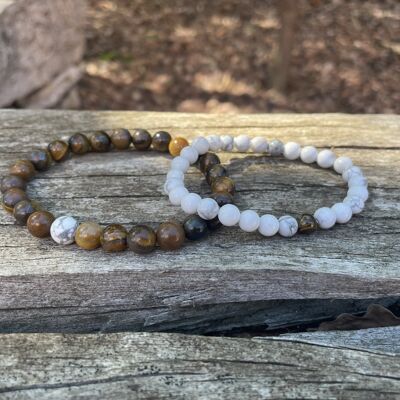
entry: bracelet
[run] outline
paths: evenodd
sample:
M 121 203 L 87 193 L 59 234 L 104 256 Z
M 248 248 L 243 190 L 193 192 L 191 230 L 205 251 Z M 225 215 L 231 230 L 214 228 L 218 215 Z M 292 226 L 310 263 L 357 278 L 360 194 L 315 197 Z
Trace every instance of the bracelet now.
M 217 218 L 222 225 L 229 226 L 239 225 L 241 229 L 247 232 L 259 231 L 263 236 L 272 236 L 279 232 L 280 236 L 291 237 L 298 233 L 307 233 L 315 231 L 318 227 L 322 229 L 330 229 L 337 223 L 342 224 L 347 223 L 353 215 L 361 212 L 368 197 L 367 180 L 364 176 L 361 169 L 353 164 L 349 157 L 338 157 L 330 150 L 323 150 L 319 152 L 314 146 L 301 147 L 298 143 L 290 142 L 284 144 L 279 140 L 268 141 L 262 137 L 255 137 L 251 139 L 245 135 L 241 135 L 234 138 L 228 135 L 220 136 L 213 135 L 206 138 L 200 137 L 194 139 L 191 145 L 182 149 L 179 156 L 175 157 L 171 163 L 171 169 L 168 173 L 165 186 L 171 203 L 175 205 L 181 205 L 182 210 L 187 213 L 197 213 L 202 219 L 211 220 Z M 316 210 L 313 215 L 303 214 L 298 220 L 290 215 L 285 215 L 277 218 L 269 213 L 260 217 L 254 210 L 240 211 L 238 207 L 232 204 L 228 204 L 221 206 L 211 197 L 201 198 L 198 194 L 188 192 L 184 185 L 184 174 L 192 164 L 206 165 L 204 172 L 210 175 L 218 174 L 216 155 L 208 151 L 225 151 L 230 152 L 235 149 L 239 152 L 246 152 L 250 150 L 254 153 L 268 154 L 272 156 L 283 156 L 290 160 L 300 159 L 307 164 L 317 163 L 322 168 L 333 168 L 343 179 L 348 185 L 347 195 L 343 201 L 335 204 L 331 207 L 322 207 Z M 216 176 L 212 178 L 211 187 L 213 193 L 226 192 L 232 193 L 235 189 L 234 182 L 225 176 Z M 182 173 L 171 188 L 170 181 L 176 171 Z

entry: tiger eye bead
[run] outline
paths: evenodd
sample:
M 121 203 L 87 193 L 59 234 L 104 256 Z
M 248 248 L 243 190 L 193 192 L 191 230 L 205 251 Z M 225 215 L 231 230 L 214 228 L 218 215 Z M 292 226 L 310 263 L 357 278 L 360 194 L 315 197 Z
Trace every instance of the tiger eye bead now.
M 170 143 L 172 139 L 171 135 L 167 132 L 163 131 L 158 131 L 160 132 L 155 133 L 152 139 L 152 146 L 154 150 L 161 152 L 168 152 L 169 146 Z
M 229 193 L 233 195 L 235 191 L 235 184 L 233 180 L 231 178 L 227 177 L 219 177 L 215 179 L 214 179 L 211 185 L 211 189 L 213 193 L 221 192 L 225 192 Z
M 116 252 L 125 250 L 127 246 L 127 232 L 125 228 L 121 225 L 117 224 L 113 224 L 106 227 L 102 233 L 100 240 L 102 246 L 105 251 L 110 252 Z
M 303 214 L 305 215 L 302 215 L 299 221 L 299 225 L 298 230 L 299 233 L 309 233 L 313 232 L 317 230 L 318 226 L 316 219 L 311 215 L 307 214 Z
M 183 227 L 177 222 L 173 221 L 169 221 L 161 224 L 160 225 L 157 230 L 157 241 L 161 249 L 166 250 L 175 250 L 179 248 L 183 245 L 185 238 L 185 233 Z
M 47 150 L 33 150 L 29 155 L 29 159 L 32 163 L 37 171 L 44 171 L 48 169 L 50 167 L 51 163 L 51 157 Z
M 88 153 L 90 150 L 90 144 L 89 140 L 86 136 L 86 135 L 80 133 L 76 133 L 69 138 L 69 146 L 71 150 L 74 154 L 81 155 Z
M 50 212 L 46 211 L 36 211 L 30 215 L 27 221 L 28 231 L 34 236 L 40 238 L 44 238 L 50 236 L 50 229 L 53 222 L 55 218 Z
M 21 189 L 17 188 L 11 188 L 3 194 L 2 204 L 5 210 L 9 212 L 13 212 L 13 210 L 16 204 L 23 200 L 27 200 L 27 196 L 26 192 Z
M 122 129 L 116 129 L 110 132 L 109 135 L 112 143 L 114 147 L 115 148 L 119 150 L 124 150 L 129 148 L 132 141 L 132 138 L 130 133 L 129 130 L 121 128 Z
M 48 145 L 49 154 L 50 153 L 55 162 L 61 162 L 67 159 L 69 155 L 69 145 L 65 142 L 61 140 L 57 140 L 52 142 Z
M 13 211 L 13 215 L 18 224 L 24 225 L 26 224 L 29 217 L 29 216 L 37 210 L 33 204 L 28 200 L 22 200 L 16 204 Z
M 181 137 L 175 137 L 169 144 L 169 151 L 172 156 L 175 157 L 180 155 L 181 150 L 189 145 L 189 143 L 185 138 Z
M 131 134 L 134 147 L 138 150 L 147 150 L 150 146 L 152 142 L 152 138 L 150 134 L 147 130 L 143 129 L 135 129 Z
M 217 178 L 227 176 L 227 170 L 220 164 L 218 164 L 213 166 L 207 171 L 208 172 L 204 175 L 206 176 L 206 180 L 209 185 L 211 185 L 213 181 Z
M 75 233 L 75 241 L 78 246 L 86 250 L 92 250 L 98 248 L 101 244 L 100 240 L 103 230 L 100 225 L 94 222 L 88 221 L 80 224 L 77 229 Z
M 12 188 L 18 188 L 22 190 L 25 190 L 27 184 L 25 180 L 18 176 L 13 175 L 9 175 L 2 178 L 1 183 L 1 192 L 4 193 L 7 191 Z
M 201 239 L 206 236 L 208 232 L 208 228 L 207 221 L 203 219 L 197 215 L 189 215 L 183 223 L 183 228 L 185 232 L 186 238 L 193 241 Z
M 154 250 L 156 243 L 156 234 L 152 228 L 148 226 L 144 225 L 137 225 L 130 230 L 128 234 L 127 241 L 129 249 L 136 253 L 141 254 L 146 254 L 151 252 Z
M 31 161 L 27 160 L 19 160 L 9 168 L 9 174 L 17 176 L 25 180 L 26 181 L 30 181 L 28 180 L 32 179 L 35 174 L 35 168 Z
M 111 148 L 111 140 L 107 133 L 102 131 L 99 131 L 92 134 L 89 139 L 92 150 L 92 151 L 97 152 L 106 152 L 110 150 Z
M 214 153 L 208 152 L 199 157 L 199 165 L 200 171 L 204 174 L 208 172 L 214 165 L 220 164 L 220 160 L 218 156 Z

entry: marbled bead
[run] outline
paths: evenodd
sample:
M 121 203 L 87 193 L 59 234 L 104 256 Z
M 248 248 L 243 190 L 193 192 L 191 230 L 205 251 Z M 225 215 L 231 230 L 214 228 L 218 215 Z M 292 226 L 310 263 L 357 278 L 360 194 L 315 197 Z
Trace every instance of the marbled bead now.
M 364 202 L 368 199 L 369 195 L 368 189 L 364 186 L 352 186 L 348 189 L 347 194 L 347 196 L 352 197 L 354 196 L 357 197 L 361 198 Z
M 187 217 L 183 223 L 183 228 L 185 232 L 186 238 L 190 240 L 198 240 L 204 238 L 208 232 L 208 228 L 207 221 L 203 219 L 197 215 L 191 215 Z
M 218 214 L 218 218 L 221 224 L 225 226 L 234 226 L 234 225 L 238 224 L 241 215 L 240 211 L 237 206 L 236 206 L 232 204 L 226 204 L 220 208 Z
M 264 137 L 258 136 L 253 138 L 252 138 L 250 142 L 250 146 L 251 150 L 255 153 L 263 153 L 267 152 L 268 148 L 268 142 Z
M 278 221 L 279 221 L 279 234 L 284 237 L 291 237 L 295 235 L 298 229 L 298 225 L 297 221 L 294 217 L 286 215 L 285 216 L 281 216 Z
M 131 134 L 132 138 L 132 142 L 134 146 L 137 150 L 141 150 L 141 151 L 149 149 L 152 143 L 152 138 L 150 134 L 147 130 L 143 129 L 135 129 Z
M 253 232 L 257 230 L 259 226 L 260 222 L 260 218 L 259 216 L 255 211 L 251 210 L 246 210 L 241 213 L 241 214 L 239 222 L 239 226 L 243 231 L 248 232 Z
M 339 156 L 335 161 L 333 166 L 335 171 L 339 174 L 342 174 L 345 170 L 353 166 L 352 160 L 348 157 L 344 156 Z
M 322 168 L 329 168 L 333 166 L 336 158 L 335 154 L 330 150 L 325 149 L 319 152 L 317 158 L 317 164 Z
M 321 207 L 315 211 L 313 217 L 317 220 L 318 224 L 321 229 L 329 229 L 333 227 L 335 225 L 336 221 L 336 216 L 334 212 L 331 208 L 327 207 Z
M 173 139 L 172 139 L 169 144 L 169 150 L 170 154 L 174 157 L 179 156 L 180 153 L 183 148 L 190 145 L 189 144 L 188 142 L 185 138 L 181 137 L 177 137 Z
M 188 193 L 187 195 L 183 197 L 180 204 L 183 211 L 188 214 L 194 214 L 197 212 L 197 208 L 201 200 L 201 196 L 196 193 Z
M 300 156 L 301 159 L 304 163 L 309 164 L 316 162 L 318 154 L 318 150 L 313 146 L 306 146 L 301 149 Z
M 207 153 L 210 147 L 209 143 L 206 138 L 202 137 L 196 137 L 198 138 L 194 139 L 191 145 L 196 149 L 199 155 L 203 155 L 203 154 Z
M 357 186 L 361 186 L 368 187 L 368 179 L 361 175 L 354 175 L 347 181 L 348 187 Z
M 68 142 L 69 144 L 70 149 L 74 154 L 81 155 L 88 153 L 91 149 L 89 140 L 86 135 L 85 135 L 81 133 L 76 133 L 70 137 Z
M 184 181 L 184 175 L 183 171 L 174 169 L 171 169 L 167 174 L 167 180 L 172 179 L 178 179 L 182 181 Z
M 127 240 L 128 248 L 134 252 L 138 254 L 145 254 L 149 253 L 153 251 L 155 247 L 157 238 L 154 230 L 150 227 L 146 225 L 137 225 L 132 228 L 128 233 Z
M 103 230 L 100 225 L 95 222 L 89 221 L 80 224 L 77 229 L 75 235 L 75 241 L 78 246 L 83 249 L 88 250 L 92 250 L 98 248 L 101 244 L 100 240 Z
M 181 170 L 182 172 L 186 172 L 189 169 L 190 165 L 189 161 L 187 159 L 180 156 L 176 156 L 172 161 L 170 167 L 172 168 L 170 169 L 174 169 Z
M 289 142 L 284 145 L 284 154 L 283 152 L 284 157 L 288 159 L 289 160 L 294 160 L 298 158 L 299 158 L 301 152 L 301 148 L 299 144 L 295 142 Z
M 75 239 L 75 234 L 78 227 L 78 223 L 74 217 L 68 216 L 61 216 L 54 220 L 51 226 L 50 231 L 51 236 L 54 241 L 59 244 L 64 245 L 68 245 L 74 243 Z
M 3 206 L 6 211 L 12 213 L 16 204 L 23 200 L 27 200 L 27 196 L 26 192 L 19 188 L 12 188 L 8 190 L 3 194 L 2 203 Z
M 156 235 L 157 235 L 157 241 L 161 249 L 166 250 L 175 250 L 179 248 L 183 245 L 185 238 L 185 233 L 183 228 L 178 222 L 174 221 L 170 221 L 163 223 L 158 227 Z
M 100 242 L 103 249 L 108 252 L 117 252 L 125 250 L 127 246 L 127 232 L 125 228 L 121 225 L 117 224 L 111 224 L 104 229 L 100 238 Z
M 356 196 L 347 196 L 343 201 L 343 203 L 345 203 L 349 205 L 351 209 L 353 214 L 357 214 L 361 212 L 364 208 L 365 205 L 363 200 L 360 198 Z
M 278 156 L 283 155 L 284 147 L 284 143 L 283 145 L 282 141 L 275 139 L 276 140 L 272 140 L 269 144 L 269 152 L 271 156 Z
M 161 152 L 168 152 L 169 146 L 170 143 L 172 139 L 170 134 L 164 131 L 160 131 L 155 133 L 152 139 L 152 146 L 154 150 Z
M 172 189 L 169 193 L 169 199 L 172 205 L 181 205 L 181 202 L 184 197 L 189 194 L 188 190 L 184 187 L 182 186 Z
M 27 185 L 26 181 L 22 178 L 18 176 L 14 175 L 7 175 L 9 176 L 4 176 L 1 181 L 1 192 L 4 193 L 10 189 L 13 188 L 18 188 L 22 190 L 25 190 Z
M 209 169 L 215 165 L 220 164 L 220 160 L 218 156 L 216 154 L 209 152 L 206 153 L 199 157 L 199 168 L 202 173 L 207 173 Z
M 180 153 L 180 156 L 187 159 L 191 165 L 192 164 L 193 164 L 198 160 L 199 154 L 195 148 L 191 146 L 187 146 L 183 148 Z
M 17 222 L 18 223 L 25 226 L 30 215 L 34 213 L 36 211 L 36 207 L 28 200 L 23 200 L 19 202 L 14 206 L 13 215 L 14 217 Z
M 266 214 L 260 217 L 260 221 L 258 229 L 260 233 L 264 236 L 269 237 L 274 236 L 279 230 L 279 222 L 277 218 L 273 215 L 269 214 Z
M 348 182 L 352 177 L 357 176 L 363 176 L 363 173 L 360 167 L 354 166 L 351 167 L 347 169 L 342 173 L 342 177 L 345 182 Z
M 216 152 L 220 150 L 221 150 L 222 144 L 221 138 L 217 135 L 209 135 L 211 136 L 207 136 L 206 138 L 209 143 L 209 147 L 211 151 Z
M 128 129 L 121 128 L 110 131 L 109 134 L 112 144 L 116 150 L 125 150 L 129 148 L 132 142 L 132 138 L 130 133 Z M 151 136 L 150 138 L 150 144 L 151 142 Z
M 97 131 L 90 135 L 89 139 L 92 151 L 95 152 L 106 152 L 110 150 L 111 150 L 111 140 L 107 133 L 103 131 Z
M 234 140 L 232 136 L 228 135 L 223 135 L 220 137 L 221 143 L 221 150 L 225 151 L 230 152 L 233 150 L 234 146 Z
M 213 193 L 222 192 L 227 192 L 233 195 L 235 191 L 235 185 L 234 181 L 230 178 L 226 176 L 222 176 L 224 177 L 218 177 L 213 180 L 211 186 L 211 190 Z
M 31 234 L 33 236 L 40 238 L 47 238 L 50 234 L 50 229 L 52 224 L 54 220 L 54 215 L 47 211 L 42 210 L 36 211 L 30 215 L 27 221 L 27 226 L 28 230 Z
M 172 179 L 167 179 L 167 180 L 164 185 L 164 192 L 165 194 L 169 194 L 173 189 L 180 187 L 184 187 L 184 183 L 183 180 L 175 178 L 170 178 Z
M 214 218 L 218 215 L 219 207 L 217 203 L 214 199 L 210 198 L 203 198 L 199 203 L 197 208 L 197 212 L 200 217 L 206 220 L 210 220 Z
M 48 150 L 50 154 L 54 161 L 59 162 L 65 161 L 68 157 L 70 153 L 69 144 L 64 141 L 60 140 L 56 140 L 51 142 L 48 146 Z
M 9 174 L 17 176 L 27 181 L 31 180 L 34 177 L 35 173 L 35 168 L 31 161 L 27 160 L 19 160 L 9 167 Z
M 205 175 L 207 183 L 210 185 L 211 185 L 213 181 L 217 178 L 224 177 L 228 175 L 226 168 L 220 164 L 215 164 L 217 165 L 212 166 L 206 173 Z
M 29 153 L 28 159 L 32 162 L 32 163 L 37 171 L 44 171 L 48 169 L 50 167 L 51 163 L 51 157 L 47 150 L 34 150 Z
M 336 222 L 342 224 L 346 223 L 351 219 L 352 215 L 352 211 L 350 205 L 346 203 L 340 202 L 342 203 L 337 203 L 332 206 L 331 208 L 335 214 L 336 216 Z
M 250 138 L 246 135 L 240 135 L 234 138 L 234 145 L 238 152 L 246 152 L 249 150 L 250 146 Z
M 300 233 L 311 233 L 316 231 L 318 227 L 318 224 L 315 218 L 311 215 L 307 214 L 304 214 L 300 217 L 298 231 Z

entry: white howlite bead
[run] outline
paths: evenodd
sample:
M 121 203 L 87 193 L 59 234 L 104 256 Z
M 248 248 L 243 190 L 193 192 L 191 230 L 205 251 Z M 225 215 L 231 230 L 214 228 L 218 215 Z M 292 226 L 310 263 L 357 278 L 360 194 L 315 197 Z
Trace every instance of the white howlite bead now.
M 50 231 L 51 236 L 53 240 L 57 243 L 62 245 L 66 245 L 74 243 L 75 239 L 75 233 L 78 226 L 78 222 L 73 217 L 69 216 L 61 216 L 54 220 L 51 226 Z
M 298 223 L 297 221 L 294 217 L 286 215 L 279 218 L 279 234 L 284 237 L 291 237 L 295 235 L 298 229 Z
M 201 155 L 207 153 L 210 147 L 209 143 L 207 139 L 203 137 L 196 137 L 198 138 L 194 139 L 191 145 L 193 147 L 198 151 L 199 155 Z
M 330 150 L 322 150 L 322 151 L 318 153 L 317 159 L 317 163 L 320 167 L 325 168 L 329 168 L 333 166 L 336 157 L 334 153 Z
M 234 141 L 232 136 L 226 135 L 224 135 L 220 137 L 221 141 L 222 144 L 221 149 L 222 150 L 229 152 L 233 150 L 234 145 Z
M 214 218 L 218 215 L 219 209 L 219 207 L 217 203 L 214 199 L 208 198 L 203 198 L 199 203 L 197 208 L 197 212 L 200 217 L 206 220 L 210 220 Z
M 190 164 L 194 164 L 197 160 L 199 156 L 199 154 L 197 150 L 193 147 L 191 146 L 187 146 L 183 148 L 180 153 L 180 156 L 187 159 L 188 160 Z
M 250 144 L 250 140 L 248 136 L 244 135 L 240 135 L 234 138 L 234 144 L 236 148 L 239 152 L 245 152 L 249 150 Z
M 172 205 L 180 205 L 183 198 L 189 193 L 187 189 L 185 187 L 181 186 L 182 187 L 177 187 L 173 189 L 169 192 L 169 199 Z
M 171 169 L 167 174 L 167 180 L 172 179 L 178 179 L 183 181 L 184 179 L 184 175 L 183 171 L 174 169 Z
M 342 177 L 345 182 L 347 182 L 354 176 L 363 176 L 362 169 L 356 166 L 353 166 L 347 169 L 342 173 Z
M 258 136 L 251 139 L 250 144 L 250 146 L 251 150 L 255 153 L 263 153 L 267 152 L 268 148 L 268 141 L 263 137 Z
M 251 210 L 246 210 L 241 213 L 239 222 L 239 226 L 243 231 L 248 232 L 252 232 L 257 230 L 259 226 L 260 222 L 260 218 L 259 216 L 255 211 Z
M 324 207 L 317 209 L 314 214 L 314 217 L 317 221 L 321 229 L 329 229 L 333 227 L 335 225 L 336 221 L 336 215 L 332 209 L 328 207 Z
M 167 180 L 164 185 L 164 193 L 167 194 L 172 190 L 179 187 L 183 187 L 184 185 L 184 184 L 183 180 L 175 178 L 170 178 L 172 179 L 167 179 Z
M 360 198 L 355 196 L 350 196 L 352 197 L 347 196 L 342 202 L 348 204 L 351 208 L 353 214 L 357 214 L 359 213 L 363 210 L 365 205 L 364 201 Z
M 369 187 L 368 186 L 368 179 L 361 175 L 353 175 L 348 181 L 348 187 L 359 186 Z
M 345 156 L 341 156 L 336 159 L 334 163 L 334 169 L 338 174 L 342 174 L 345 170 L 351 167 L 352 167 L 353 164 L 351 159 L 350 158 Z
M 301 148 L 299 144 L 294 142 L 289 142 L 284 145 L 284 157 L 290 160 L 294 160 L 300 157 Z
M 268 214 L 261 216 L 260 221 L 259 227 L 258 229 L 261 234 L 268 237 L 275 235 L 279 230 L 280 225 L 278 220 L 275 216 Z
M 361 198 L 364 202 L 368 199 L 369 195 L 368 190 L 365 186 L 351 186 L 347 192 L 347 196 L 351 197 L 354 196 Z
M 188 160 L 187 159 L 180 156 L 178 156 L 174 158 L 171 163 L 171 169 L 175 169 L 183 171 L 181 172 L 186 172 L 189 168 L 190 164 Z
M 208 141 L 210 146 L 210 150 L 214 152 L 221 150 L 222 144 L 220 137 L 216 135 L 211 135 L 206 138 Z
M 284 147 L 284 143 L 279 140 L 275 139 L 269 143 L 269 152 L 271 156 L 278 156 L 283 155 Z
M 300 156 L 301 159 L 304 163 L 309 164 L 316 162 L 318 154 L 318 153 L 317 149 L 313 146 L 305 146 L 305 147 L 301 149 Z
M 218 214 L 218 218 L 222 225 L 227 226 L 232 226 L 236 225 L 239 221 L 241 216 L 240 210 L 235 205 L 229 204 L 225 204 L 227 205 L 222 206 L 219 211 Z
M 346 203 L 341 202 L 343 203 L 338 203 L 334 204 L 331 208 L 335 214 L 336 216 L 336 222 L 339 223 L 343 224 L 348 222 L 351 218 L 353 213 L 351 207 Z
M 181 207 L 184 212 L 188 214 L 195 214 L 197 211 L 198 206 L 201 200 L 201 196 L 196 193 L 190 193 L 181 199 Z

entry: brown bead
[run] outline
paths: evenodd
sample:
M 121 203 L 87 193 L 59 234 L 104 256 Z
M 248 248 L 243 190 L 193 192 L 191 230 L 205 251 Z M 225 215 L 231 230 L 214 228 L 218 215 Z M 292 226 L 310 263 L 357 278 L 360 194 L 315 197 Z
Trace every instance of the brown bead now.
M 131 134 L 134 147 L 138 150 L 147 150 L 150 146 L 152 142 L 152 139 L 150 134 L 147 130 L 141 129 L 135 129 Z
M 301 233 L 309 233 L 313 232 L 317 230 L 318 226 L 316 219 L 311 215 L 307 214 L 303 214 L 305 215 L 302 215 L 299 221 L 299 225 L 298 232 Z
M 19 160 L 9 168 L 9 172 L 11 176 L 12 175 L 18 176 L 26 181 L 28 181 L 34 177 L 35 173 L 35 168 L 31 161 L 27 160 Z
M 16 204 L 13 211 L 13 215 L 16 220 L 19 224 L 24 225 L 26 224 L 29 217 L 29 216 L 37 210 L 33 203 L 28 200 L 22 200 Z
M 113 224 L 106 227 L 102 233 L 100 240 L 102 246 L 105 251 L 110 252 L 116 252 L 125 250 L 127 246 L 127 232 L 125 228 L 121 225 L 117 224 Z
M 69 155 L 69 146 L 65 141 L 59 140 L 57 140 L 52 142 L 48 145 L 48 149 L 54 161 L 59 162 L 63 161 L 67 159 Z
M 78 246 L 86 250 L 92 250 L 98 248 L 101 244 L 100 240 L 103 230 L 100 225 L 94 222 L 88 221 L 82 223 L 79 225 L 75 234 L 75 241 Z
M 128 235 L 127 240 L 128 245 L 129 249 L 139 254 L 144 254 L 149 253 L 154 250 L 156 243 L 156 234 L 152 228 L 148 226 L 144 225 L 137 225 L 131 229 Z
M 92 134 L 89 139 L 90 141 L 91 147 L 94 152 L 106 152 L 110 150 L 111 148 L 111 140 L 107 133 L 102 131 L 99 131 Z
M 4 193 L 10 189 L 13 188 L 18 188 L 24 190 L 25 190 L 27 184 L 25 180 L 18 176 L 13 175 L 9 175 L 2 178 L 1 183 L 1 192 Z
M 76 133 L 70 137 L 68 142 L 71 150 L 74 154 L 81 155 L 88 153 L 90 150 L 90 144 L 89 140 L 86 135 L 80 133 Z
M 26 192 L 21 189 L 17 188 L 11 188 L 3 194 L 2 204 L 5 210 L 9 212 L 13 212 L 13 210 L 16 204 L 23 200 L 27 200 L 27 196 Z
M 171 141 L 171 136 L 168 132 L 162 131 L 158 131 L 160 132 L 155 133 L 152 139 L 152 146 L 154 150 L 161 152 L 168 152 L 169 145 Z
M 55 218 L 50 212 L 46 211 L 36 211 L 30 215 L 27 221 L 27 226 L 30 233 L 34 236 L 40 238 L 44 238 L 50 236 L 50 229 L 53 222 Z
M 220 160 L 219 158 L 216 154 L 209 152 L 207 152 L 199 157 L 199 167 L 201 172 L 205 174 L 210 169 L 215 165 L 220 164 Z
M 175 250 L 181 247 L 185 240 L 185 233 L 183 228 L 178 222 L 172 221 L 167 222 L 163 223 L 158 227 L 157 232 L 157 241 L 161 249 L 166 250 Z
M 213 181 L 217 178 L 227 176 L 227 170 L 221 164 L 217 164 L 213 166 L 205 173 L 206 179 L 208 184 L 211 185 Z
M 211 187 L 212 192 L 216 193 L 219 192 L 227 192 L 233 195 L 235 191 L 235 184 L 233 180 L 231 178 L 227 177 L 220 177 L 213 180 Z
M 129 130 L 121 128 L 122 129 L 116 129 L 110 132 L 109 135 L 112 143 L 115 148 L 119 150 L 124 150 L 129 148 L 132 141 L 132 138 L 130 133 Z
M 34 150 L 29 154 L 28 158 L 32 163 L 37 171 L 44 171 L 48 169 L 50 167 L 51 163 L 51 157 L 48 151 L 44 150 Z
M 180 154 L 181 150 L 189 145 L 189 143 L 185 138 L 179 137 L 175 137 L 169 144 L 169 152 L 173 157 L 181 155 Z

